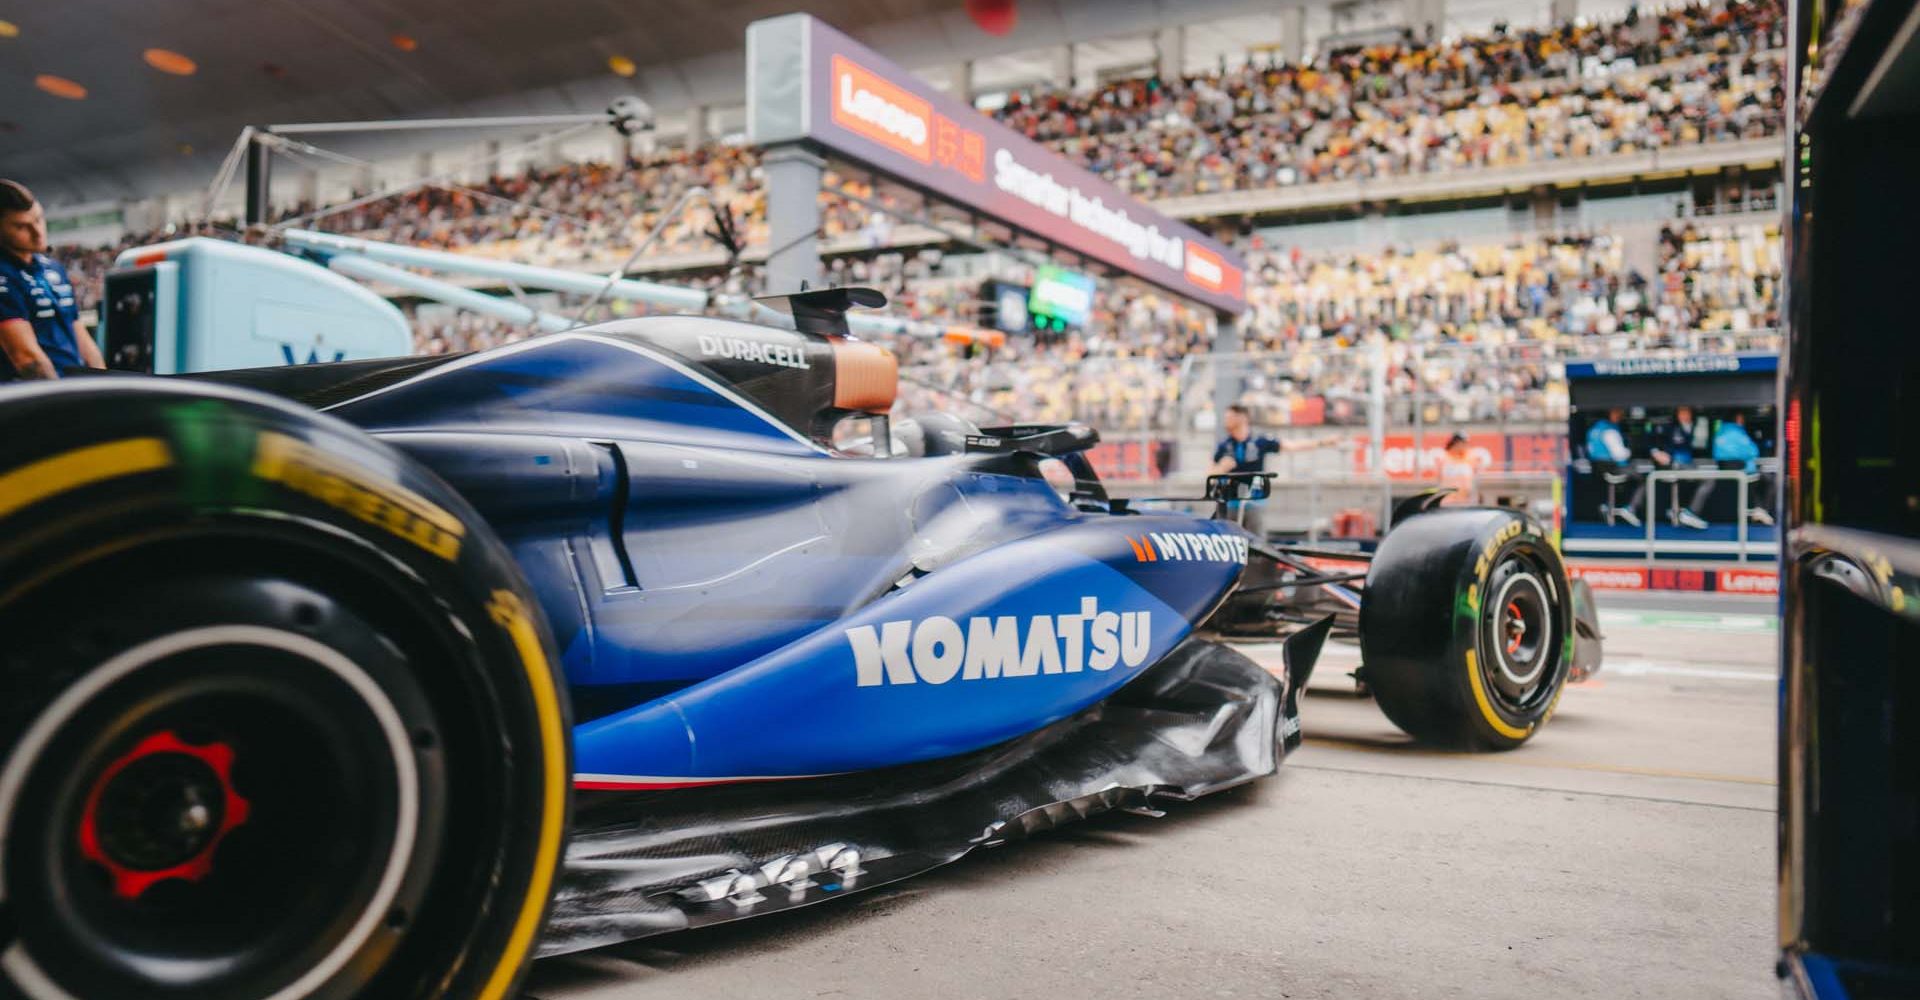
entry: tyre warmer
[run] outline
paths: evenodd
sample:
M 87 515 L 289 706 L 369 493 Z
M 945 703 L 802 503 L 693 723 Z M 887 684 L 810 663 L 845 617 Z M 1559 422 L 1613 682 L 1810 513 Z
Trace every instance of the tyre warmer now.
M 1134 682 L 1100 704 L 1015 740 L 963 757 L 843 776 L 666 791 L 579 793 L 569 854 L 540 953 L 543 957 L 793 908 L 888 883 L 955 861 L 980 847 L 996 845 L 1115 808 L 1158 816 L 1157 803 L 1189 800 L 1269 774 L 1299 742 L 1296 685 L 1220 644 L 1190 638 Z M 1288 647 L 1289 668 L 1303 685 L 1326 629 Z

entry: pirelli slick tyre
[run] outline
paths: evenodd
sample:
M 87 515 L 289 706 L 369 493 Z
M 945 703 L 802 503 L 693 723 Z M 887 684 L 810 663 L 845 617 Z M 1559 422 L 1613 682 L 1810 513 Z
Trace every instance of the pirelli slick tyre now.
M 511 997 L 537 940 L 565 842 L 570 780 L 568 721 L 544 626 L 510 558 L 465 502 L 401 455 L 342 423 L 253 393 L 172 381 L 106 378 L 0 390 L 0 745 L 0 997 L 279 1000 Z
M 1408 519 L 1384 538 L 1370 568 L 1360 618 L 1363 676 L 1380 707 L 1394 724 L 1417 739 L 1434 744 L 1473 749 L 1510 749 L 1523 743 L 1549 720 L 1566 682 L 1573 656 L 1574 636 L 1569 584 L 1562 561 L 1534 521 L 1510 510 L 1445 508 Z

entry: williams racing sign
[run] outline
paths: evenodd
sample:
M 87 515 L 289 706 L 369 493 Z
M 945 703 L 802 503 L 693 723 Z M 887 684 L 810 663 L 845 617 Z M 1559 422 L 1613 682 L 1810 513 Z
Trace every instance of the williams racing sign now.
M 1777 354 L 1720 354 L 1673 356 L 1642 356 L 1572 361 L 1565 366 L 1570 379 L 1654 376 L 1742 374 L 1775 372 L 1778 365 Z
M 1245 310 L 1244 261 L 1227 247 L 1129 197 L 1114 186 L 947 95 L 808 14 L 791 14 L 755 22 L 748 29 L 748 133 L 756 145 L 809 141 L 1175 293 L 1235 314 Z

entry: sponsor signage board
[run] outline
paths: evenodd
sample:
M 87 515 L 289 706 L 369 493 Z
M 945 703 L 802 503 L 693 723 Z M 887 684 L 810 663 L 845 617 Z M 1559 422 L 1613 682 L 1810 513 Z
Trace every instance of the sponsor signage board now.
M 1643 568 L 1599 566 L 1571 564 L 1567 567 L 1570 578 L 1586 580 L 1590 587 L 1597 590 L 1647 590 L 1647 571 Z
M 1772 570 L 1751 570 L 1723 569 L 1716 572 L 1715 590 L 1719 592 L 1777 595 L 1779 591 L 1779 572 Z
M 1563 460 L 1564 434 L 1532 432 L 1480 432 L 1467 435 L 1468 460 L 1481 472 L 1543 472 L 1558 469 Z M 1417 441 L 1414 434 L 1390 433 L 1382 437 L 1381 461 L 1389 478 L 1397 482 L 1436 478 L 1445 460 L 1444 445 L 1450 434 L 1435 430 Z M 1355 435 L 1350 442 L 1351 469 L 1357 475 L 1372 474 L 1369 462 L 1370 442 L 1365 435 Z
M 1236 315 L 1246 309 L 1244 260 L 1230 248 L 1122 193 L 1118 188 L 946 94 L 810 15 L 790 14 L 754 22 L 748 29 L 748 134 L 756 145 L 803 141 L 815 143 L 1029 233 L 1188 298 Z
M 1778 356 L 1773 354 L 1710 354 L 1672 357 L 1653 356 L 1587 360 L 1569 362 L 1566 367 L 1569 379 L 1749 373 L 1775 372 L 1778 367 Z
M 1594 563 L 1568 563 L 1569 577 L 1585 580 L 1595 590 L 1643 590 L 1711 592 L 1774 595 L 1778 593 L 1779 579 L 1776 569 L 1713 569 L 1693 567 L 1649 567 Z

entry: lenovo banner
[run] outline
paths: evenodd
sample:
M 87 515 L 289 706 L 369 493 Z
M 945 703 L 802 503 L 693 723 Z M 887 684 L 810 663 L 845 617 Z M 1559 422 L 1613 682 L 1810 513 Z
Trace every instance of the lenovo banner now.
M 1716 569 L 1696 567 L 1650 567 L 1600 563 L 1570 562 L 1568 566 L 1569 577 L 1586 581 L 1595 590 L 1646 590 L 1712 592 L 1777 596 L 1779 585 L 1778 569 L 1774 568 L 1746 569 Z
M 748 29 L 748 133 L 757 146 L 807 140 L 1029 233 L 1182 295 L 1235 314 L 1245 310 L 1244 262 L 1233 250 L 1129 197 L 1114 186 L 947 95 L 808 14 L 791 14 L 755 22 Z
M 1528 432 L 1488 432 L 1468 434 L 1467 459 L 1481 472 L 1545 472 L 1557 470 L 1563 462 L 1564 434 Z M 1393 433 L 1383 435 L 1381 456 L 1387 475 L 1393 480 L 1411 480 L 1437 477 L 1445 460 L 1444 445 L 1450 434 L 1441 430 L 1427 433 L 1417 448 L 1415 434 Z M 1369 437 L 1356 434 L 1351 441 L 1351 468 L 1356 475 L 1372 474 L 1369 464 Z

